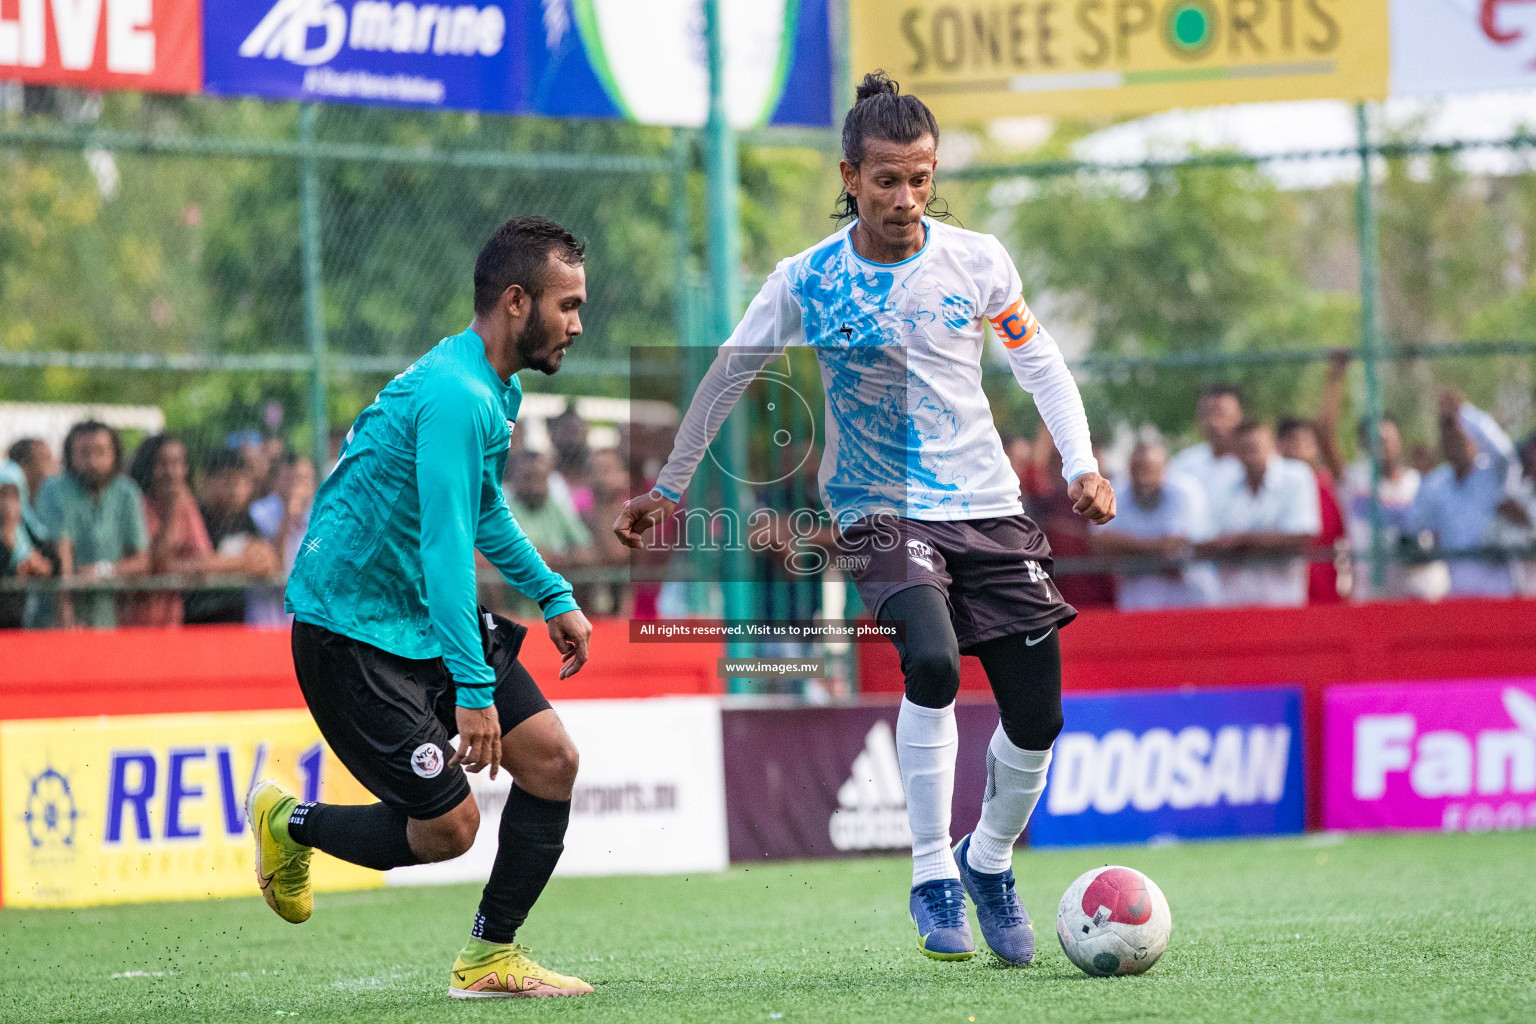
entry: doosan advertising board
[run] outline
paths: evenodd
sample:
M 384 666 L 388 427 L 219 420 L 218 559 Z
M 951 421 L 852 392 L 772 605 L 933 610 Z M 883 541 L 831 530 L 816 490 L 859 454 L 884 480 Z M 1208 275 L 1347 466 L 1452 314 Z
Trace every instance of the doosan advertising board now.
M 1300 832 L 1304 822 L 1301 739 L 1301 697 L 1299 688 L 1283 687 L 1078 696 L 1064 698 L 1065 730 L 1056 743 L 1046 793 L 1030 824 L 1030 845 L 1051 846 L 1143 841 L 1167 837 L 1185 839 Z
M 1536 827 L 1536 676 L 1472 681 L 1402 682 L 1331 687 L 1324 696 L 1324 825 L 1329 829 L 1479 831 Z

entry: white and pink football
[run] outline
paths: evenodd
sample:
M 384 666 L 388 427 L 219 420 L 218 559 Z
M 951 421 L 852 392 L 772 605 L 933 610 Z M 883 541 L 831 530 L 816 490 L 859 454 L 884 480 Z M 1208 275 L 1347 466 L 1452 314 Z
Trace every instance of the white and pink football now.
M 1072 962 L 1091 977 L 1137 974 L 1147 971 L 1166 950 L 1171 930 L 1171 914 L 1164 894 L 1150 878 L 1132 868 L 1109 866 L 1088 871 L 1075 880 L 1065 893 L 1058 908 L 1057 934 L 1064 952 Z

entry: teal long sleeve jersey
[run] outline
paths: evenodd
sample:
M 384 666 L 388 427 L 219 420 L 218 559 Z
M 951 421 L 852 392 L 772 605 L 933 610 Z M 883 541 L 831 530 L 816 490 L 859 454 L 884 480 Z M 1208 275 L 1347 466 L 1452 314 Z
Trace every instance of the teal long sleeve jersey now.
M 508 511 L 501 487 L 513 425 L 523 397 L 517 377 L 501 382 L 486 357 L 482 339 L 471 329 L 442 341 L 390 383 L 352 425 L 335 469 L 316 494 L 310 523 L 288 582 L 285 606 L 299 619 L 410 659 L 443 658 L 457 686 L 457 705 L 479 709 L 493 704 L 494 675 L 483 654 L 476 609 L 475 548 L 513 585 L 540 604 L 546 619 L 577 608 L 569 582 L 549 568 Z

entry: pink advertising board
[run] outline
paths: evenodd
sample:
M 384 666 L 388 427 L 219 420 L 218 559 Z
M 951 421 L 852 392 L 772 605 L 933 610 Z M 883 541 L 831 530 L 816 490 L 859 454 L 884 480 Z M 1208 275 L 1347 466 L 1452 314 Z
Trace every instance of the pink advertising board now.
M 1536 828 L 1536 676 L 1456 681 L 1331 686 L 1324 695 L 1324 764 L 1323 825 L 1330 829 L 1395 829 L 1453 831 Z

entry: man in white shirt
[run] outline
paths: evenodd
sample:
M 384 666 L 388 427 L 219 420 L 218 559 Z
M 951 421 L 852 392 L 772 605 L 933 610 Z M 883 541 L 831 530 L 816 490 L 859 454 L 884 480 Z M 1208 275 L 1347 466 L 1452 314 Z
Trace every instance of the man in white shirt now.
M 1231 383 L 1214 383 L 1202 387 L 1197 400 L 1197 426 L 1205 441 L 1181 450 L 1169 460 L 1168 472 L 1193 484 L 1202 497 L 1209 517 L 1219 496 L 1242 472 L 1234 453 L 1237 429 L 1243 421 L 1243 397 L 1240 387 Z M 1189 574 L 1214 602 L 1218 586 L 1218 568 L 1209 561 L 1200 560 L 1189 566 Z
M 1235 452 L 1237 430 L 1243 419 L 1242 392 L 1236 384 L 1218 383 L 1203 387 L 1197 401 L 1197 426 L 1205 441 L 1181 450 L 1169 460 L 1168 467 L 1170 473 L 1187 477 L 1200 487 L 1209 503 L 1226 484 L 1240 472 Z
M 1168 473 L 1167 449 L 1159 442 L 1143 442 L 1131 452 L 1129 479 L 1113 481 L 1117 494 L 1128 496 L 1117 504 L 1117 517 L 1095 535 L 1095 553 L 1142 558 L 1185 559 L 1194 544 L 1209 537 L 1208 511 L 1205 496 L 1193 480 Z M 1161 569 L 1129 571 L 1117 574 L 1116 607 L 1123 611 L 1202 606 L 1214 603 L 1214 577 L 1200 571 L 1203 567 L 1189 564 Z
M 1380 421 L 1381 461 L 1379 496 L 1385 545 L 1388 552 L 1396 551 L 1403 536 L 1408 514 L 1421 485 L 1420 473 L 1405 461 L 1400 430 L 1393 419 L 1385 417 Z M 1345 512 L 1347 533 L 1355 556 L 1355 595 L 1371 594 L 1372 497 L 1369 459 L 1363 454 L 1343 472 L 1340 498 Z M 1416 565 L 1393 561 L 1387 565 L 1386 585 L 1379 595 L 1384 598 L 1438 599 L 1444 595 L 1447 584 L 1443 563 Z M 1368 424 L 1362 421 L 1358 431 L 1360 452 L 1367 452 L 1369 447 Z
M 1406 526 L 1409 533 L 1432 532 L 1437 546 L 1450 553 L 1488 546 L 1501 508 L 1517 491 L 1518 470 L 1513 444 L 1493 418 L 1448 390 L 1440 395 L 1440 438 L 1445 461 L 1426 475 L 1408 513 Z M 1516 592 L 1511 564 L 1507 558 L 1447 558 L 1450 579 L 1449 596 L 1508 597 Z
M 1273 431 L 1265 424 L 1249 422 L 1238 427 L 1235 453 L 1242 472 L 1223 482 L 1216 494 L 1212 509 L 1215 538 L 1198 546 L 1202 553 L 1228 558 L 1219 568 L 1220 604 L 1227 606 L 1302 606 L 1307 600 L 1307 564 L 1304 555 L 1311 540 L 1320 531 L 1320 513 L 1315 475 L 1306 464 L 1278 456 Z M 1229 559 L 1251 556 L 1253 562 L 1245 565 Z

